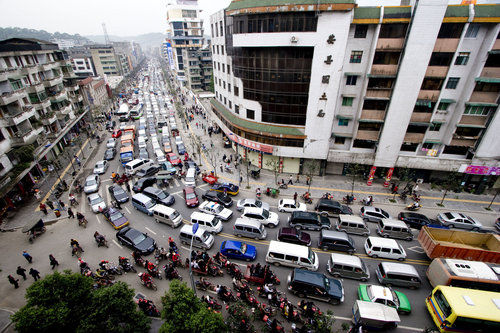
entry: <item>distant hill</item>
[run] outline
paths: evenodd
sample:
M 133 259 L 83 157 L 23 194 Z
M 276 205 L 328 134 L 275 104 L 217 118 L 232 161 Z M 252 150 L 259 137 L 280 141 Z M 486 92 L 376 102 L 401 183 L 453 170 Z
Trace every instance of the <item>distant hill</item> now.
M 166 35 L 159 33 L 147 33 L 149 34 L 144 34 L 136 36 L 132 36 L 120 37 L 122 36 L 109 35 L 110 41 L 131 41 L 139 43 L 143 49 L 151 47 L 155 47 L 159 46 L 164 39 L 165 39 Z M 104 43 L 105 41 L 103 35 L 91 35 L 87 36 L 84 36 L 94 42 L 99 43 Z
M 34 38 L 42 40 L 49 41 L 55 38 L 58 39 L 71 39 L 76 41 L 80 44 L 84 44 L 91 43 L 90 40 L 78 34 L 72 35 L 72 34 L 56 32 L 54 33 L 50 33 L 44 30 L 29 29 L 25 28 L 13 27 L 8 27 L 4 28 L 0 28 L 0 40 L 3 40 L 11 38 Z

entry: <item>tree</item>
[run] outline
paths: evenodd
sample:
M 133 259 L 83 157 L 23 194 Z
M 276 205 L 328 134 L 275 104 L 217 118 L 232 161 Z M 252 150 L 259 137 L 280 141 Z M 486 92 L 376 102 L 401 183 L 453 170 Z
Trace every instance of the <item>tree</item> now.
M 249 313 L 251 312 L 247 307 L 242 301 L 238 301 L 238 302 L 231 304 L 228 309 L 228 317 L 227 321 L 230 328 L 231 332 L 256 332 L 251 324 L 251 318 Z
M 209 310 L 186 284 L 176 280 L 171 282 L 169 291 L 162 297 L 162 304 L 163 306 L 162 317 L 165 321 L 161 327 L 160 332 L 167 332 L 171 333 L 182 332 L 201 332 L 205 333 L 226 332 L 227 328 L 224 322 L 222 315 Z
M 332 332 L 333 326 L 335 319 L 332 310 L 328 310 L 326 314 L 315 314 L 313 323 L 312 325 L 308 325 L 310 329 L 317 333 L 328 333 Z
M 304 174 L 309 177 L 310 181 L 309 180 L 308 191 L 309 193 L 313 177 L 317 172 L 318 168 L 318 162 L 317 164 L 315 160 L 306 160 L 303 165 Z
M 27 304 L 12 316 L 16 331 L 21 332 L 74 331 L 78 332 L 99 331 L 122 332 L 148 332 L 150 324 L 149 319 L 141 312 L 137 308 L 133 300 L 133 291 L 125 284 L 120 282 L 104 289 L 94 290 L 92 279 L 67 270 L 62 274 L 57 272 L 47 276 L 28 287 L 26 294 Z
M 458 191 L 460 188 L 463 176 L 461 173 L 457 172 L 451 172 L 441 185 L 441 188 L 445 190 L 444 191 L 443 196 L 440 203 L 436 205 L 441 206 L 443 206 L 443 203 L 447 194 L 450 190 L 454 191 Z
M 280 161 L 279 157 L 274 157 L 276 158 L 272 158 L 266 161 L 265 165 L 268 166 L 271 171 L 273 171 L 275 179 L 275 184 L 278 184 L 278 177 L 280 169 Z
M 194 153 L 195 152 L 198 156 L 198 164 L 201 165 L 201 142 L 199 136 L 196 135 L 192 133 L 189 134 L 190 140 L 190 142 Z
M 350 163 L 347 168 L 346 173 L 346 175 L 350 176 L 352 180 L 351 192 L 351 196 L 353 196 L 354 189 L 356 177 L 361 174 L 362 174 L 363 168 L 360 164 L 356 163 Z
M 206 158 L 212 168 L 213 168 L 215 176 L 217 177 L 217 168 L 219 160 L 219 154 L 218 152 L 213 145 L 213 141 L 210 141 L 210 145 L 209 147 L 205 147 L 204 152 Z

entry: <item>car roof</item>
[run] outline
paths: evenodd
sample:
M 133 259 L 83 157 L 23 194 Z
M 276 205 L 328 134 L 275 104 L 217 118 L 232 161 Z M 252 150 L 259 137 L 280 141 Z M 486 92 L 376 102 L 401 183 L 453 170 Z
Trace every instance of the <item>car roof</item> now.
M 91 180 L 93 180 L 97 178 L 97 175 L 90 175 L 86 177 L 86 181 Z
M 293 235 L 297 234 L 297 230 L 295 228 L 287 227 L 283 227 L 279 229 L 279 234 L 284 234 L 288 235 L 293 234 Z
M 381 299 L 393 300 L 392 292 L 391 292 L 389 288 L 383 286 L 375 285 L 367 285 L 367 288 L 369 288 L 374 298 Z
M 381 262 L 380 264 L 383 266 L 385 271 L 390 270 L 391 272 L 404 274 L 413 273 L 417 275 L 419 275 L 415 267 L 409 264 L 400 263 L 388 262 Z
M 304 269 L 295 269 L 294 272 L 294 280 L 299 281 L 305 282 L 310 284 L 314 284 L 320 286 L 324 286 L 324 276 L 322 273 L 314 272 L 309 271 Z
M 282 203 L 285 204 L 295 204 L 296 201 L 292 199 L 281 199 Z
M 101 196 L 97 193 L 93 193 L 89 195 L 88 194 L 88 199 L 92 200 L 97 198 L 101 198 Z
M 362 209 L 366 212 L 374 212 L 381 213 L 382 211 L 381 209 L 376 207 L 370 206 L 365 206 L 360 209 Z
M 262 214 L 263 210 L 264 210 L 263 208 L 255 207 L 245 207 L 244 210 L 243 214 L 249 213 Z
M 338 201 L 330 200 L 332 199 L 321 198 L 318 203 L 318 205 L 322 205 L 334 207 L 340 207 L 342 206 Z
M 223 243 L 225 244 L 224 247 L 226 249 L 232 249 L 236 250 L 240 249 L 243 242 L 231 240 L 227 240 Z

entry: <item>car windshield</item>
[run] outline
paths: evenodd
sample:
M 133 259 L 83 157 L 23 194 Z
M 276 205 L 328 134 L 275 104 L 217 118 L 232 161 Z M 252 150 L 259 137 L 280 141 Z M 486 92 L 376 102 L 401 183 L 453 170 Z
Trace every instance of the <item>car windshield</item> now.
M 256 200 L 255 203 L 256 207 L 260 207 L 258 208 L 262 207 L 262 201 L 258 200 Z
M 242 243 L 240 249 L 241 253 L 244 254 L 246 253 L 247 249 L 247 245 L 246 243 Z
M 218 205 L 214 207 L 214 209 L 215 213 L 219 213 L 222 212 L 223 208 L 222 206 Z
M 170 216 L 170 217 L 172 220 L 176 218 L 180 215 L 178 211 L 175 210 Z
M 97 183 L 95 179 L 90 179 L 92 180 L 88 180 L 85 185 L 86 186 L 92 186 L 97 184 L 95 183 Z
M 115 196 L 120 195 L 124 193 L 124 190 L 120 187 L 118 187 L 114 189 L 114 194 Z
M 308 257 L 309 261 L 313 264 L 315 264 L 315 256 L 314 252 L 310 249 L 308 251 Z
M 262 214 L 265 219 L 268 219 L 270 214 L 268 210 L 264 209 L 263 208 Z
M 91 205 L 95 205 L 100 203 L 104 201 L 103 200 L 101 197 L 97 197 L 95 198 L 90 201 Z
M 195 199 L 196 197 L 194 193 L 186 193 L 186 199 L 191 200 L 191 199 Z
M 147 209 L 149 209 L 153 207 L 154 205 L 153 201 L 151 200 L 149 201 L 145 204 L 145 205 Z
M 133 239 L 132 240 L 133 244 L 138 244 L 140 243 L 146 239 L 146 236 L 145 235 L 141 233 L 136 233 L 138 234 L 135 234 Z
M 167 198 L 168 197 L 168 193 L 167 193 L 163 191 L 162 191 L 158 193 L 157 197 L 162 200 Z
M 104 163 L 102 162 L 97 162 L 95 167 L 98 168 L 102 168 L 104 165 Z
M 394 290 L 391 289 L 391 292 L 393 300 L 397 307 L 399 307 L 399 299 L 397 295 Z
M 450 220 L 454 218 L 454 215 L 450 213 L 444 213 L 444 216 L 448 219 Z
M 117 212 L 113 213 L 110 217 L 110 219 L 113 223 L 114 222 L 120 219 L 123 215 L 119 212 Z

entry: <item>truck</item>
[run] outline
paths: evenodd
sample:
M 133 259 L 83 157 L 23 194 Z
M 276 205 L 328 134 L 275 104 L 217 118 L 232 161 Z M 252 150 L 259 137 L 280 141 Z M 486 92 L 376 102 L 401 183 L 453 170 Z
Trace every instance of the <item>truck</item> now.
M 419 233 L 418 240 L 428 257 L 432 259 L 441 257 L 448 258 L 470 260 L 494 263 L 500 263 L 500 236 L 489 233 L 482 233 L 449 229 L 432 228 L 424 226 Z
M 120 106 L 119 110 L 116 113 L 117 116 L 128 115 L 129 113 L 129 107 L 127 103 L 122 103 Z

